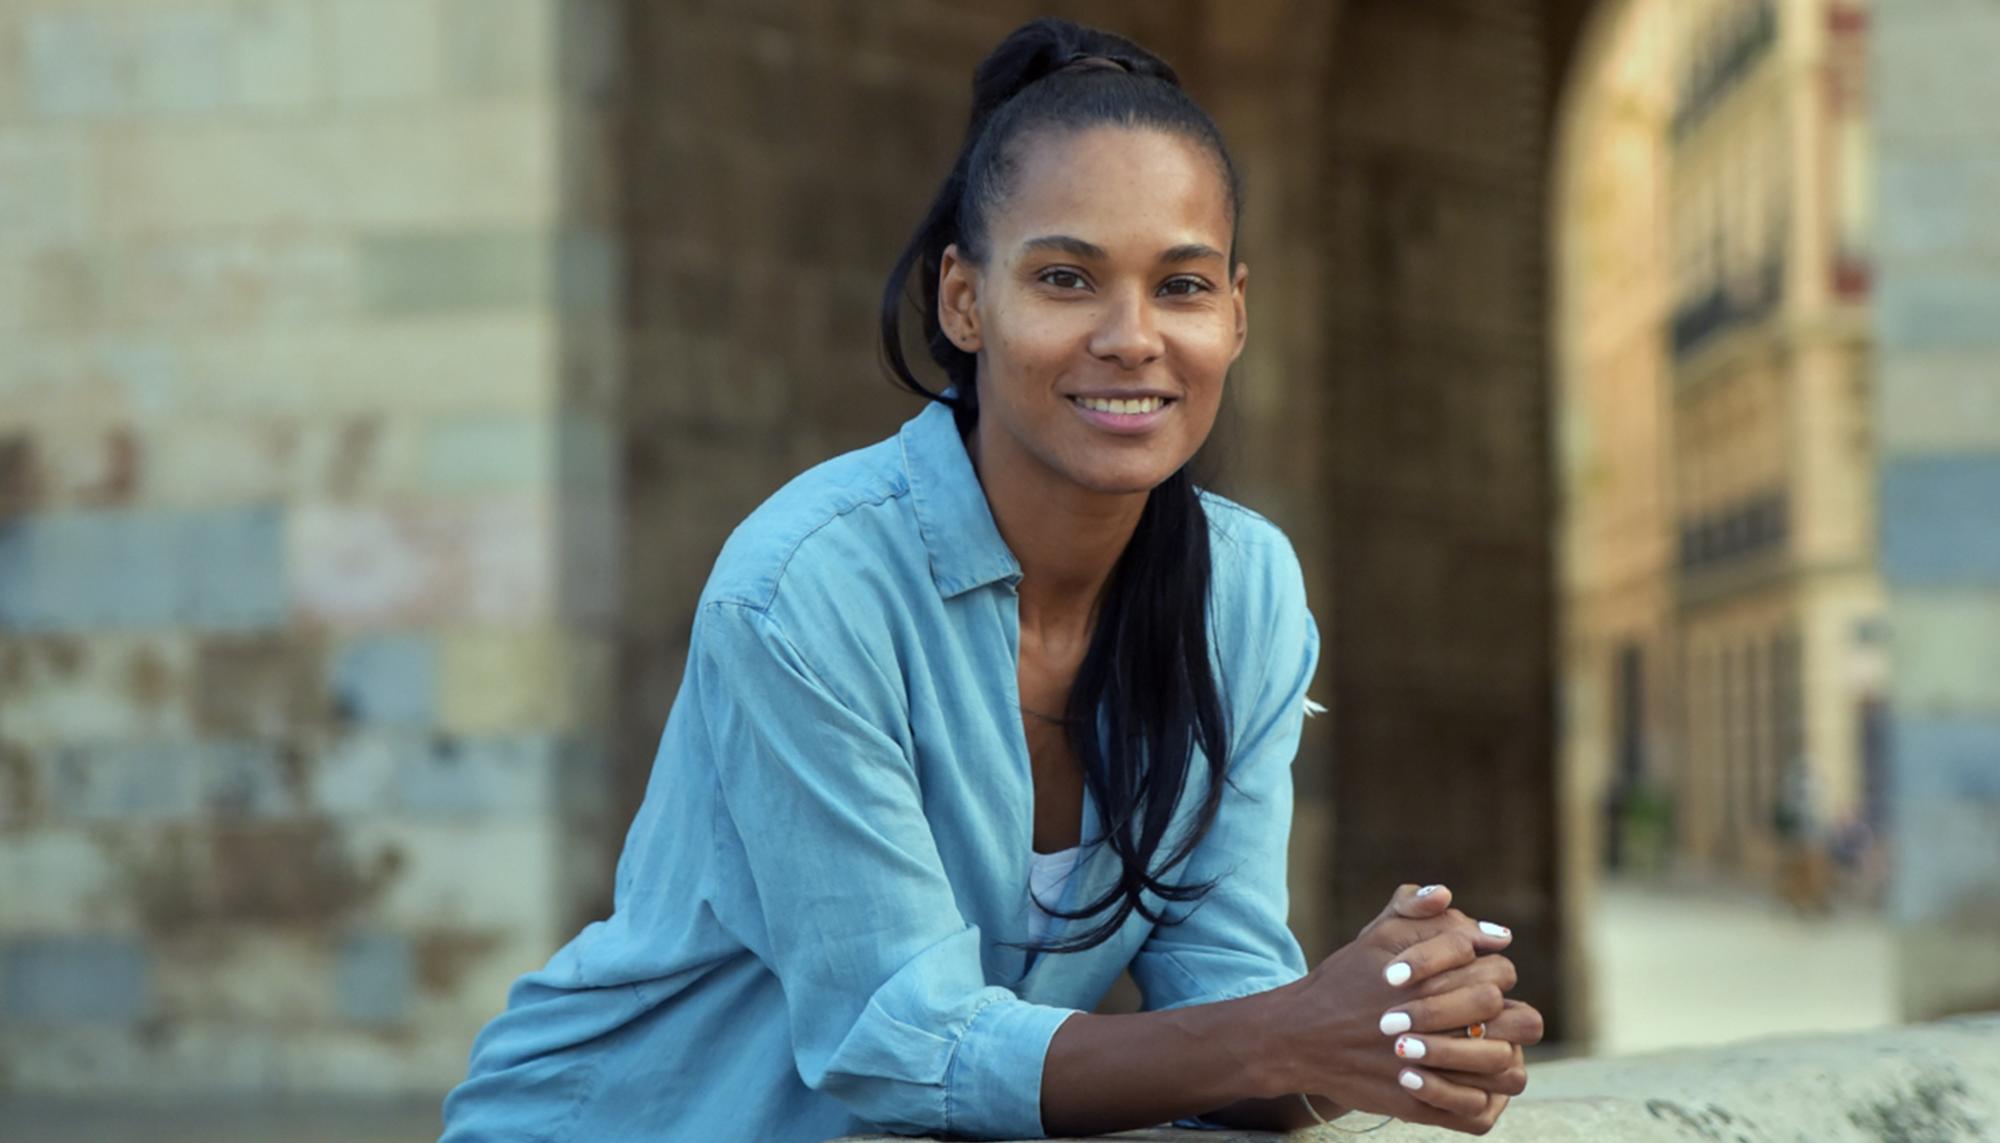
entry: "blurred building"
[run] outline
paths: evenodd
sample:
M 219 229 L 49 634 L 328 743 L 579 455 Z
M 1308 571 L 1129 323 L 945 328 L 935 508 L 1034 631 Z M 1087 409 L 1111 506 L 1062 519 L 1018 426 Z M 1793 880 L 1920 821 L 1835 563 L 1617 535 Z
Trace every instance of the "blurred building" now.
M 1676 789 L 1682 840 L 1691 854 L 1718 865 L 1768 873 L 1782 830 L 1829 832 L 1835 824 L 1881 826 L 1882 759 L 1876 730 L 1886 681 L 1880 662 L 1882 595 L 1874 564 L 1872 357 L 1868 327 L 1867 182 L 1864 11 L 1847 0 L 1712 0 L 1674 6 L 1679 85 L 1672 127 L 1671 223 L 1674 281 L 1670 434 L 1675 533 Z
M 1664 835 L 1683 859 L 1760 878 L 1775 873 L 1785 834 L 1869 836 L 1882 828 L 1883 595 L 1875 572 L 1869 272 L 1864 10 L 1832 0 L 1641 1 L 1628 6 L 1598 65 L 1599 105 L 1573 128 L 1565 372 L 1573 399 L 1565 413 L 1571 756 L 1599 782 L 1583 793 L 1613 863 L 1658 861 Z

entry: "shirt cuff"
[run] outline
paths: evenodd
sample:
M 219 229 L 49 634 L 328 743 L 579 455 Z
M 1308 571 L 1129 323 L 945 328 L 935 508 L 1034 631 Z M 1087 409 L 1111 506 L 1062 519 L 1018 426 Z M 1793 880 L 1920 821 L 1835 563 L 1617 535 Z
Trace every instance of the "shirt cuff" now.
M 949 1132 L 999 1139 L 1045 1138 L 1041 1115 L 1041 1087 L 1048 1046 L 1060 1025 L 1080 1009 L 1034 1004 L 1011 996 L 993 1000 L 975 1011 L 958 1044 L 946 1080 L 946 1125 Z

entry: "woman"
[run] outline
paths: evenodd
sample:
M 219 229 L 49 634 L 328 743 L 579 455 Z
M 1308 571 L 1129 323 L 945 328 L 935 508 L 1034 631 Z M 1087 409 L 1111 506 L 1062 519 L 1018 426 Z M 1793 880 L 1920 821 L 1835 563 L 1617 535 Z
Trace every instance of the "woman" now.
M 1245 332 L 1246 269 L 1233 259 L 1238 180 L 1219 135 L 1163 62 L 1128 41 L 1058 21 L 1036 21 L 1011 35 L 978 69 L 967 143 L 884 294 L 883 351 L 898 379 L 933 402 L 890 439 L 809 470 L 753 513 L 725 546 L 701 600 L 685 677 L 618 869 L 616 909 L 513 988 L 508 1009 L 478 1037 L 468 1078 L 446 1102 L 447 1138 L 811 1141 L 876 1130 L 1012 1139 L 1118 1131 L 1177 1119 L 1287 1129 L 1357 1108 L 1480 1132 L 1524 1083 L 1519 1047 L 1541 1035 L 1534 1009 L 1501 998 L 1513 980 L 1504 931 L 1449 910 L 1449 892 L 1405 887 L 1359 938 L 1310 972 L 1285 922 L 1290 773 L 1318 648 L 1296 556 L 1267 520 L 1191 485 L 1185 467 L 1207 436 Z M 913 270 L 923 294 L 923 333 L 950 386 L 932 393 L 901 353 L 900 297 Z M 1128 968 L 1149 1011 L 1115 1016 L 1089 1011 Z

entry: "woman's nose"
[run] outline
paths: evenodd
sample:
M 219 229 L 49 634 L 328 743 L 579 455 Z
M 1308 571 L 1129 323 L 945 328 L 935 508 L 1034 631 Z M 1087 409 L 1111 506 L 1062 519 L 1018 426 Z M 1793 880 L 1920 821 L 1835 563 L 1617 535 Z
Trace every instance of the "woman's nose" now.
M 1097 357 L 1116 361 L 1125 370 L 1137 369 L 1157 359 L 1163 351 L 1163 342 L 1147 298 L 1127 293 L 1120 296 L 1107 308 L 1089 346 Z

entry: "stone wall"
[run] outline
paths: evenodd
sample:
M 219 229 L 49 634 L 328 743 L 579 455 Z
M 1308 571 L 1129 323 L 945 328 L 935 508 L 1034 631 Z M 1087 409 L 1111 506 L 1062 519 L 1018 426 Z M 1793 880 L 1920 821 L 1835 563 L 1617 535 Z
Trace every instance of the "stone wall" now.
M 225 5 L 29 0 L 0 9 L 0 758 L 0 1089 L 51 1091 L 432 1090 L 461 1073 L 470 1032 L 496 1008 L 507 981 L 576 925 L 572 869 L 598 877 L 616 574 L 614 202 L 601 126 L 615 11 L 609 4 L 547 0 L 255 0 Z
M 1681 1143 L 1793 1139 L 1827 1143 L 1972 1143 L 1993 1138 L 2000 1121 L 2000 1018 L 1987 1017 L 1850 1036 L 1768 1040 L 1699 1051 L 1531 1065 L 1530 1090 L 1513 1102 L 1486 1138 L 1507 1143 Z M 1357 1114 L 1333 1127 L 1316 1127 L 1286 1135 L 1257 1132 L 1148 1130 L 1103 1137 L 1153 1143 L 1266 1143 L 1284 1138 L 1338 1141 L 1380 1119 Z M 1460 1134 L 1396 1122 L 1368 1135 L 1379 1143 L 1466 1138 Z M 890 1137 L 876 1136 L 850 1143 L 890 1143 Z

